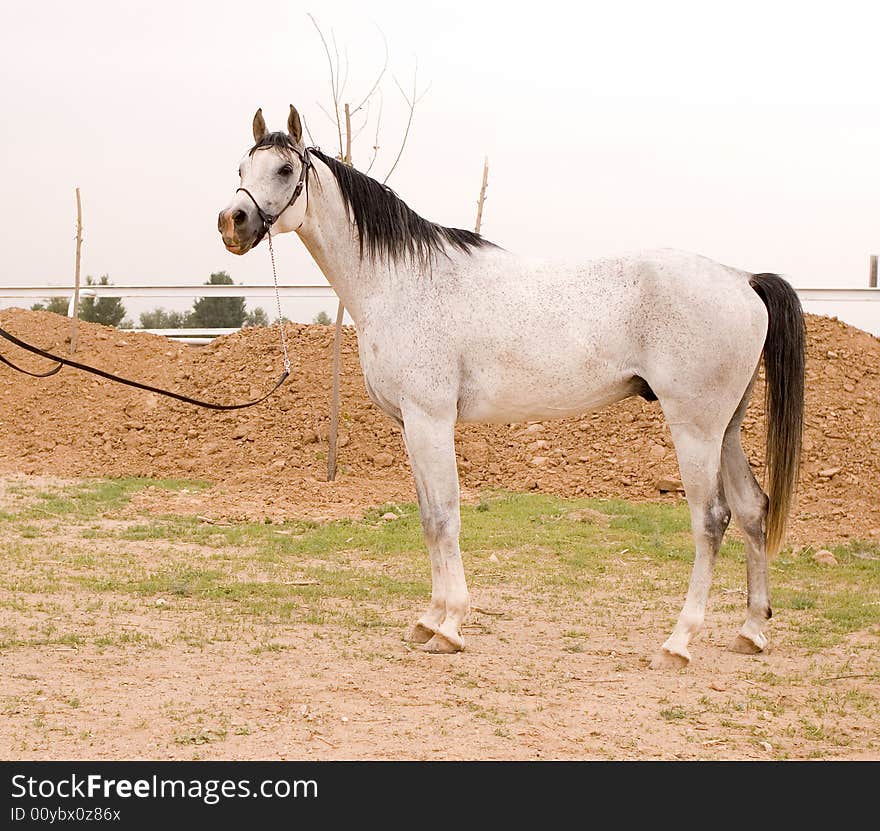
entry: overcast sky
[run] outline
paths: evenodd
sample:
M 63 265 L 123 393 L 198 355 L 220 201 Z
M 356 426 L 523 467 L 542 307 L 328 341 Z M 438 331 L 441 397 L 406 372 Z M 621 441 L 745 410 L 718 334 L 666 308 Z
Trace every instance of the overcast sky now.
M 673 245 L 751 270 L 783 271 L 799 286 L 865 286 L 868 254 L 880 250 L 880 15 L 877 4 L 749 2 L 446 3 L 406 0 L 305 4 L 288 0 L 47 1 L 4 5 L 0 39 L 2 118 L 1 280 L 6 283 L 65 282 L 73 277 L 74 186 L 82 187 L 85 216 L 84 272 L 123 282 L 198 282 L 222 268 L 239 281 L 266 281 L 270 274 L 265 249 L 238 258 L 223 250 L 215 218 L 237 185 L 237 160 L 251 142 L 251 118 L 261 105 L 271 128 L 283 128 L 289 102 L 297 105 L 323 149 L 333 150 L 335 133 L 317 103 L 328 104 L 328 77 L 321 44 L 305 13 L 311 10 L 349 53 L 348 99 L 358 101 L 382 60 L 382 28 L 390 51 L 379 159 L 373 171 L 384 174 L 396 151 L 404 114 L 391 75 L 408 85 L 417 56 L 420 82 L 431 86 L 418 108 L 406 153 L 390 183 L 422 215 L 445 224 L 472 227 L 484 154 L 492 167 L 482 232 L 494 242 L 531 256 L 587 259 L 644 247 Z M 307 281 L 318 273 L 294 234 L 278 245 L 281 279 Z M 356 146 L 355 163 L 364 168 L 373 138 L 365 133 Z

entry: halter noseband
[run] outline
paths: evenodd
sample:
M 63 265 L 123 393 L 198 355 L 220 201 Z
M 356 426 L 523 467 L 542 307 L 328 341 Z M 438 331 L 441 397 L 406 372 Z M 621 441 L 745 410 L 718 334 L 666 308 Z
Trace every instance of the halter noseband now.
M 290 148 L 298 157 L 301 162 L 301 173 L 290 198 L 283 208 L 275 215 L 267 214 L 249 190 L 240 186 L 235 193 L 244 192 L 251 200 L 255 206 L 262 225 L 251 247 L 256 247 L 284 211 L 295 203 L 305 187 L 308 210 L 308 174 L 312 164 L 308 148 L 304 148 L 303 154 L 294 148 Z

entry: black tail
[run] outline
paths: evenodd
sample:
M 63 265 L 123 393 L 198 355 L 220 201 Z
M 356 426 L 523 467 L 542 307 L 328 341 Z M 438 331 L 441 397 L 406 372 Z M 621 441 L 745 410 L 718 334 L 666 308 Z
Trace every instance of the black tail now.
M 776 274 L 762 273 L 751 276 L 750 283 L 767 308 L 769 324 L 763 352 L 766 377 L 765 406 L 767 423 L 766 434 L 766 462 L 769 505 L 766 527 L 766 546 L 768 555 L 775 554 L 781 548 L 788 515 L 798 480 L 804 412 L 805 368 L 805 332 L 803 312 L 797 294 L 788 282 Z

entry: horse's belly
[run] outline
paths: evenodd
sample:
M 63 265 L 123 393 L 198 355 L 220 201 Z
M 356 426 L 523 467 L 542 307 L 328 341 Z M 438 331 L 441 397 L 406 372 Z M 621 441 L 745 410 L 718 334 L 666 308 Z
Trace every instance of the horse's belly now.
M 589 382 L 581 376 L 576 383 L 559 383 L 557 379 L 549 379 L 545 376 L 534 375 L 513 379 L 509 378 L 493 379 L 482 384 L 466 383 L 462 388 L 459 400 L 459 420 L 467 422 L 496 422 L 507 423 L 565 418 L 601 408 L 631 395 L 633 390 L 632 375 Z

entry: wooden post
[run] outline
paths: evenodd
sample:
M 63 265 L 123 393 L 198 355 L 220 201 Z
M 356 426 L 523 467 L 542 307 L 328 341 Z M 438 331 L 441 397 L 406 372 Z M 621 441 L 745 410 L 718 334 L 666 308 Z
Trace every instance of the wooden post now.
M 481 187 L 477 204 L 477 213 L 475 227 L 475 232 L 479 234 L 480 233 L 483 210 L 484 203 L 486 198 L 486 193 L 488 178 L 488 157 L 485 157 L 484 162 L 483 174 Z
M 331 388 L 330 417 L 328 444 L 328 456 L 327 481 L 334 481 L 337 470 L 338 427 L 339 420 L 340 400 L 341 343 L 343 319 L 345 310 L 343 302 L 339 300 L 334 331 L 332 376 Z M 345 148 L 342 160 L 347 166 L 352 166 L 351 149 L 352 139 L 350 106 L 347 102 L 344 106 L 345 130 Z
M 874 288 L 878 288 L 878 255 L 870 255 L 869 282 L 869 287 Z
M 328 457 L 328 468 L 327 477 L 328 481 L 335 481 L 337 467 L 337 453 L 340 400 L 341 343 L 343 317 L 345 312 L 343 303 L 339 300 L 335 326 L 334 337 L 332 379 Z
M 82 216 L 80 190 L 78 186 L 76 189 L 77 221 L 76 251 L 75 260 L 75 282 L 73 299 L 72 304 L 72 314 L 70 344 L 70 353 L 74 355 L 77 345 L 78 309 L 79 300 L 80 278 L 81 250 L 82 240 Z
M 350 106 L 347 102 L 344 106 L 345 128 L 346 133 L 345 150 L 343 161 L 345 164 L 350 166 L 352 163 L 351 147 L 352 139 Z

